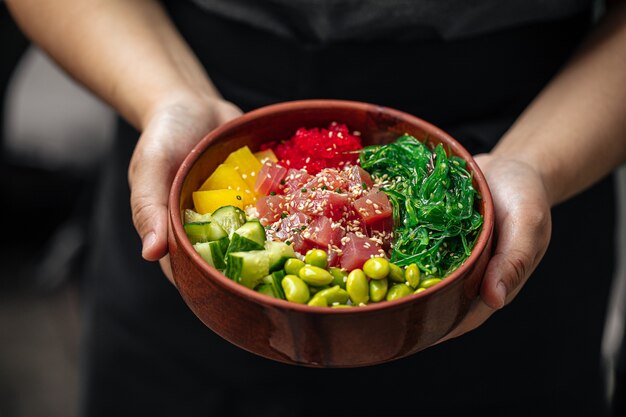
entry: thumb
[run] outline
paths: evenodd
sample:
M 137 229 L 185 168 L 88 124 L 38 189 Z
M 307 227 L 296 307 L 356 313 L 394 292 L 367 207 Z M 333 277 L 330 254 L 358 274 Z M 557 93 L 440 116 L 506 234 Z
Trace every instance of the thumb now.
M 167 204 L 169 193 L 169 186 L 172 179 L 172 169 L 168 167 L 168 161 L 157 152 L 142 148 L 138 148 L 132 160 L 140 162 L 131 162 L 129 169 L 129 180 L 131 191 L 130 202 L 131 206 L 133 223 L 142 241 L 142 257 L 147 260 L 154 261 L 163 257 L 167 252 Z
M 195 143 L 212 128 L 240 115 L 242 111 L 231 103 L 213 99 L 208 107 L 196 107 L 188 105 L 176 106 L 155 117 L 139 140 L 130 163 L 128 175 L 131 192 L 131 204 L 133 223 L 142 241 L 142 257 L 152 262 L 158 260 L 167 254 L 167 226 L 168 200 L 171 183 L 181 162 Z
M 532 214 L 527 210 L 523 216 L 514 220 L 505 219 L 501 224 L 501 228 L 498 234 L 497 245 L 485 272 L 484 279 L 481 289 L 481 297 L 485 304 L 493 309 L 499 309 L 510 302 L 521 289 L 542 258 L 548 245 L 550 230 L 550 217 L 539 209 Z

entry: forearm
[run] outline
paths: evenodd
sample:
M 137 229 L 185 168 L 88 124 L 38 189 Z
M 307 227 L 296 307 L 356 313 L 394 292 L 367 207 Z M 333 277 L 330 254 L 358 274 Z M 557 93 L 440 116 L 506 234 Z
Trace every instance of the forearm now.
M 526 110 L 511 128 L 492 152 L 496 156 L 522 160 L 536 169 L 544 180 L 551 204 L 556 204 L 583 190 L 610 172 L 626 160 L 626 8 L 623 4 L 615 8 L 571 61 Z
M 142 129 L 162 102 L 178 95 L 190 94 L 212 96 L 218 96 L 217 92 L 194 55 L 178 33 L 159 3 L 152 0 L 56 0 L 52 1 L 24 0 L 8 0 L 7 3 L 16 20 L 26 34 L 71 75 L 113 107 L 135 127 Z

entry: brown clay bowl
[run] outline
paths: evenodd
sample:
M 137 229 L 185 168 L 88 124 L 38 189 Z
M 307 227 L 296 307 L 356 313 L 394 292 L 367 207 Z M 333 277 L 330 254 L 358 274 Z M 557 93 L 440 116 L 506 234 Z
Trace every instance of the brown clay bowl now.
M 169 251 L 175 284 L 187 305 L 207 327 L 234 345 L 266 358 L 286 363 L 315 367 L 356 367 L 382 363 L 405 357 L 431 346 L 454 328 L 467 313 L 472 302 L 477 296 L 483 273 L 490 256 L 494 217 L 493 203 L 485 178 L 469 153 L 454 139 L 437 127 L 417 117 L 392 109 L 366 103 L 331 100 L 309 100 L 283 103 L 254 110 L 214 130 L 202 139 L 181 165 L 172 186 L 169 202 Z M 385 301 L 357 308 L 337 309 L 301 305 L 263 295 L 232 281 L 210 266 L 195 252 L 184 231 L 181 213 L 183 209 L 193 207 L 191 195 L 230 152 L 246 144 L 255 152 L 264 141 L 289 138 L 299 127 L 325 126 L 334 121 L 346 123 L 350 129 L 360 131 L 364 145 L 390 142 L 402 133 L 409 133 L 433 146 L 441 142 L 449 152 L 466 160 L 481 198 L 477 203 L 484 218 L 484 225 L 472 253 L 465 263 L 440 283 L 423 292 L 392 301 Z

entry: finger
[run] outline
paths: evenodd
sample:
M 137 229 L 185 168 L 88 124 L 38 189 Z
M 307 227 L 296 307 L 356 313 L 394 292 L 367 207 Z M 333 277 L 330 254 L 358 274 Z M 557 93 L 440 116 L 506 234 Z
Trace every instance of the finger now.
M 232 103 L 228 102 L 222 102 L 218 108 L 216 112 L 216 125 L 220 125 L 241 115 L 243 111 L 238 107 Z
M 169 187 L 173 177 L 167 160 L 161 156 L 159 151 L 138 147 L 129 168 L 129 178 L 131 193 L 130 199 L 133 223 L 142 241 L 142 255 L 144 259 L 151 261 L 157 260 L 164 256 L 167 252 L 167 204 L 169 192 Z
M 523 206 L 515 213 L 510 213 L 498 223 L 500 227 L 497 238 L 497 246 L 486 270 L 481 288 L 481 297 L 487 306 L 493 309 L 500 309 L 514 298 L 537 265 L 545 252 L 548 244 L 550 231 L 550 222 L 549 209 L 533 206 Z

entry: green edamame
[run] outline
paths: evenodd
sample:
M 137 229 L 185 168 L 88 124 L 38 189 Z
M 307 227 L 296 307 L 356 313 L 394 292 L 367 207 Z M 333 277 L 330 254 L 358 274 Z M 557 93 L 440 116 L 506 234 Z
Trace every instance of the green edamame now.
M 312 249 L 307 252 L 303 261 L 297 258 L 290 258 L 284 264 L 284 276 L 279 287 L 274 288 L 275 283 L 270 276 L 264 278 L 254 290 L 272 297 L 277 297 L 277 291 L 283 290 L 288 301 L 322 307 L 352 307 L 385 300 L 390 301 L 421 292 L 442 281 L 442 278 L 430 277 L 424 278 L 417 264 L 413 263 L 404 268 L 390 262 L 384 257 L 369 258 L 363 265 L 362 269 L 355 269 L 349 272 L 338 267 L 328 267 L 328 255 L 323 249 Z
M 367 260 L 365 262 L 362 269 L 366 276 L 372 279 L 382 279 L 386 278 L 389 273 L 390 269 L 388 260 L 382 257 L 375 257 Z
M 378 302 L 384 299 L 387 293 L 388 289 L 388 279 L 381 279 L 377 280 L 373 279 L 369 281 L 369 295 L 372 302 Z
M 281 285 L 285 293 L 286 300 L 293 302 L 303 304 L 309 300 L 310 296 L 309 288 L 305 282 L 300 278 L 298 276 L 289 274 L 284 277 L 281 283 Z
M 309 300 L 307 304 L 310 306 L 324 307 L 328 307 L 328 300 L 323 296 L 318 293 L 317 293 Z
M 425 289 L 429 288 L 434 285 L 442 281 L 442 279 L 440 278 L 428 278 L 430 279 L 426 279 L 420 284 L 420 288 L 424 288 Z
M 309 286 L 310 295 L 312 296 L 318 293 L 320 291 L 329 288 L 329 286 L 328 285 L 318 286 L 306 284 Z
M 386 300 L 389 301 L 395 300 L 412 294 L 414 289 L 405 284 L 396 284 L 389 289 L 386 296 Z
M 390 262 L 389 265 L 389 273 L 388 278 L 392 281 L 398 283 L 405 283 L 406 281 L 405 277 L 405 273 L 403 269 L 395 264 Z
M 346 284 L 348 273 L 348 272 L 340 268 L 336 267 L 330 267 L 329 271 L 333 277 L 332 285 L 338 285 L 342 288 L 344 289 L 346 288 Z
M 418 267 L 414 262 L 406 267 L 405 272 L 405 278 L 408 285 L 414 289 L 418 287 L 420 282 L 421 273 Z
M 325 298 L 330 305 L 335 304 L 344 304 L 348 301 L 349 297 L 348 292 L 340 287 L 338 284 L 329 288 L 319 291 L 315 296 L 320 296 Z
M 285 262 L 284 269 L 287 275 L 298 275 L 300 269 L 305 266 L 305 263 L 301 260 L 297 258 L 290 258 Z
M 369 287 L 368 280 L 364 272 L 360 269 L 355 269 L 349 273 L 346 284 L 346 289 L 353 304 L 357 305 L 362 304 L 366 304 L 369 300 Z
M 307 251 L 304 258 L 304 262 L 307 264 L 319 267 L 320 268 L 326 269 L 328 265 L 328 255 L 324 250 L 320 249 L 312 249 Z
M 309 285 L 317 286 L 321 286 L 329 284 L 333 281 L 333 276 L 326 270 L 322 268 L 316 266 L 310 265 L 306 265 L 299 270 L 298 276 Z

